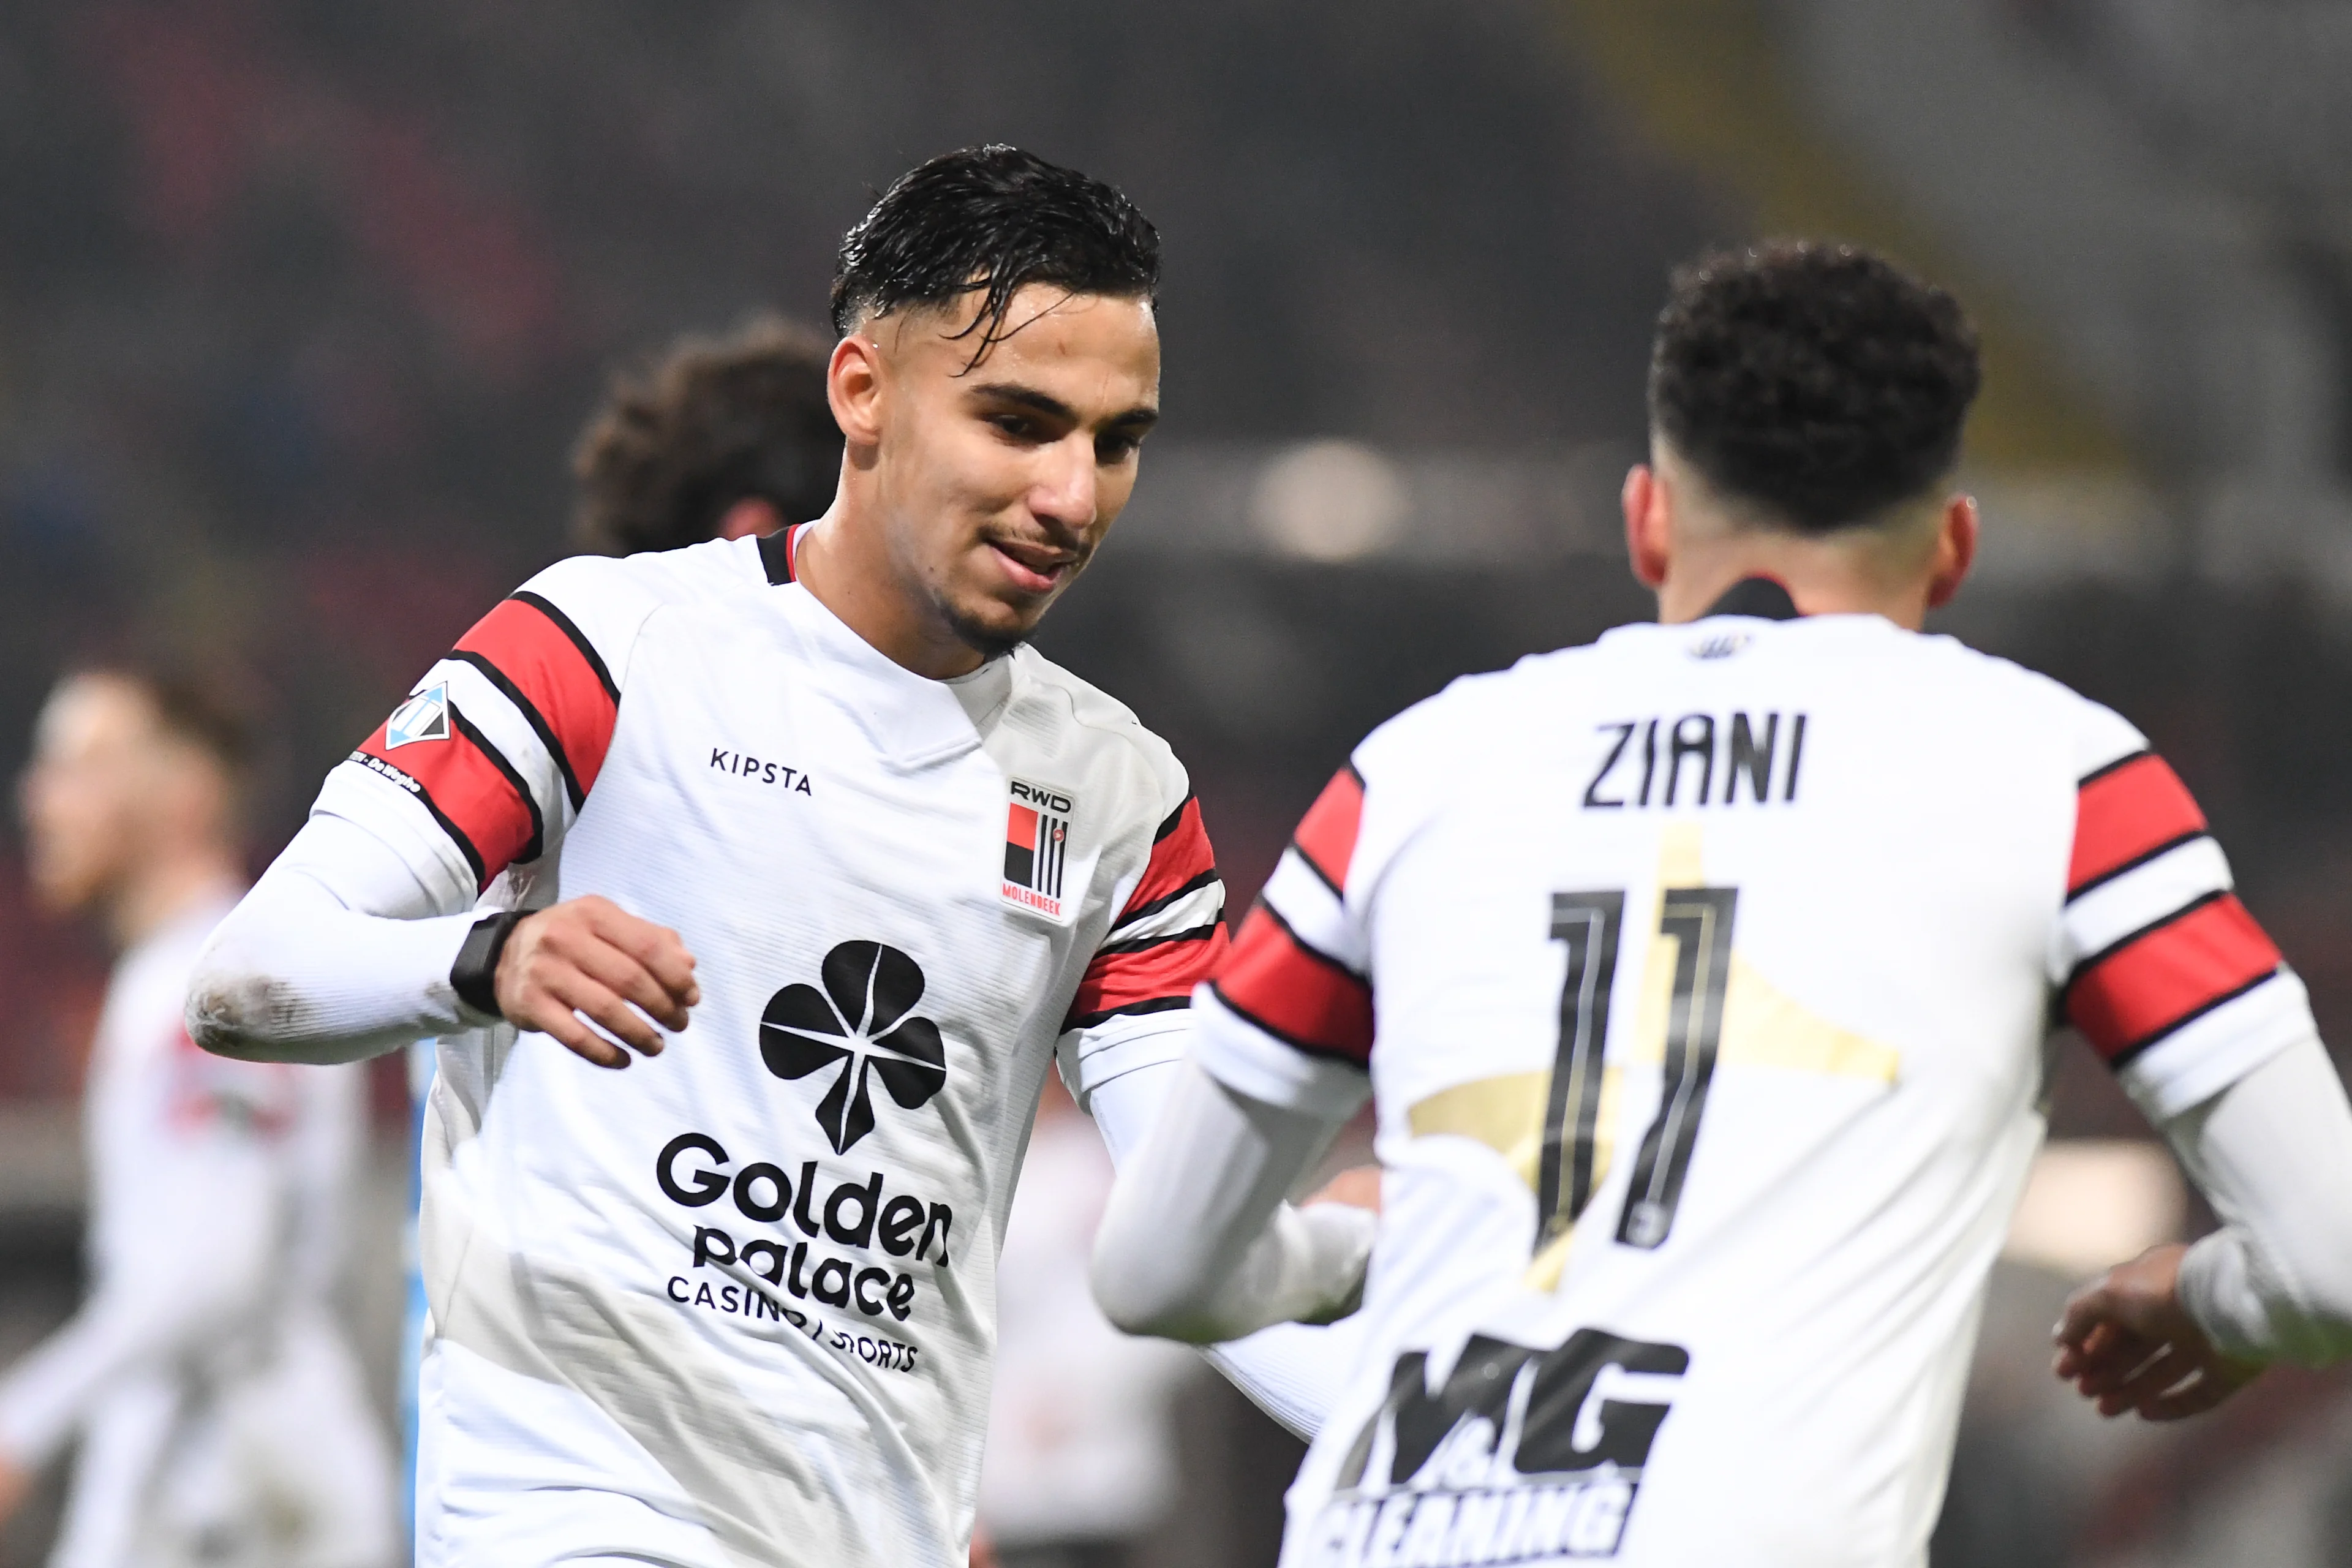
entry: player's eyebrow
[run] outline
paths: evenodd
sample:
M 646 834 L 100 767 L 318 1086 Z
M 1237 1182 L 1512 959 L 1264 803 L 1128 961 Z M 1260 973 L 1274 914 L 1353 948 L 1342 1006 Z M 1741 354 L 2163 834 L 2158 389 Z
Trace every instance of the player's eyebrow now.
M 1082 423 L 1076 411 L 1052 395 L 1015 384 L 993 383 L 979 384 L 971 390 L 974 395 L 1023 407 L 1056 421 L 1071 425 Z M 1105 426 L 1129 431 L 1148 430 L 1160 420 L 1160 411 L 1148 405 L 1137 405 L 1103 422 Z

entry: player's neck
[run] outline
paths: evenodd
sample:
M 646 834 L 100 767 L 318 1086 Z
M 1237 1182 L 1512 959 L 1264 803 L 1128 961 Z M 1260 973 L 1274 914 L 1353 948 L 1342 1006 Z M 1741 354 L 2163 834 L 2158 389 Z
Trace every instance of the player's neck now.
M 105 912 L 110 933 L 118 950 L 128 951 L 188 912 L 234 892 L 242 880 L 243 873 L 234 854 L 217 846 L 194 846 L 151 858 L 107 901 Z
M 1927 585 L 1924 581 L 1885 577 L 1843 555 L 1834 548 L 1804 541 L 1748 542 L 1749 548 L 1727 547 L 1676 558 L 1658 591 L 1660 622 L 1677 625 L 1704 617 L 1738 583 L 1749 578 L 1766 579 L 1781 584 L 1801 616 L 1874 614 L 1909 630 L 1920 629 L 1927 609 Z
M 875 649 L 910 672 L 932 680 L 950 679 L 974 671 L 985 658 L 941 622 L 932 605 L 907 589 L 889 556 L 883 529 L 858 524 L 845 512 L 851 502 L 845 493 L 833 510 L 801 534 L 794 550 L 794 575 L 830 613 Z

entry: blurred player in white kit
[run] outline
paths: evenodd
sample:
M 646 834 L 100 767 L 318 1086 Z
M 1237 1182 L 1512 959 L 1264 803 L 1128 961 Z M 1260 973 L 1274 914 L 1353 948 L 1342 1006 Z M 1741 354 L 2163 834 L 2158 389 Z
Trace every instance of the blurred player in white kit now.
M 64 679 L 44 709 L 22 795 L 30 879 L 47 907 L 101 917 L 119 951 L 92 1053 L 85 1120 L 93 1192 L 89 1244 L 92 1292 L 75 1318 L 0 1380 L 0 1516 L 21 1501 L 37 1472 L 71 1437 L 81 1440 L 64 1524 L 51 1561 L 58 1568 L 164 1568 L 198 1563 L 269 1568 L 375 1568 L 393 1560 L 390 1457 L 329 1300 L 343 1246 L 348 1182 L 362 1128 L 363 1080 L 349 1069 L 226 1061 L 197 1049 L 180 1019 L 188 973 L 206 935 L 245 890 L 236 822 L 242 738 L 232 717 L 193 682 L 126 668 L 90 669 Z

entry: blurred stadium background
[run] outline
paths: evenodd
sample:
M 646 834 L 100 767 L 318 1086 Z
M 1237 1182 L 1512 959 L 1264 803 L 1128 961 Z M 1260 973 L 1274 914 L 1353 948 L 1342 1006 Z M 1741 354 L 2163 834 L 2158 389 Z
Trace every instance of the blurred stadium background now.
M 1989 521 L 1985 564 L 1944 628 L 2074 683 L 2145 727 L 2211 810 L 2251 904 L 2310 984 L 2325 1030 L 2352 1037 L 2352 23 L 2346 0 L 1212 0 L 1153 6 L 1054 0 L 518 5 L 493 0 L 14 0 L 0 14 L 0 761 L 13 778 L 46 684 L 77 650 L 158 644 L 234 681 L 273 731 L 256 851 L 290 834 L 319 776 L 493 596 L 566 549 L 567 446 L 614 362 L 766 307 L 816 320 L 837 235 L 911 162 L 963 142 L 1007 139 L 1122 184 L 1166 235 L 1167 418 L 1129 520 L 1039 642 L 1134 705 L 1192 763 L 1237 901 L 1252 894 L 1297 812 L 1365 727 L 1449 679 L 1646 615 L 1618 545 L 1614 488 L 1641 447 L 1646 335 L 1668 266 L 1711 242 L 1802 232 L 1879 244 L 1961 292 L 1985 327 L 1990 378 L 1968 460 Z M 2071 1278 L 2159 1234 L 2199 1225 L 2128 1107 L 2079 1049 L 2056 1072 L 2053 1156 L 1997 1283 L 1937 1567 L 2352 1562 L 2352 1380 L 2277 1373 L 2219 1415 L 2180 1429 L 2101 1428 L 2045 1377 L 2047 1326 Z M 73 1301 L 80 1187 L 75 1099 L 105 963 L 92 934 L 41 923 L 25 906 L 12 835 L 0 850 L 0 1354 L 15 1354 Z M 1135 1400 L 1176 1458 L 1136 1563 L 1270 1563 L 1278 1488 L 1297 1450 L 1211 1377 Z M 350 1294 L 390 1387 L 405 1091 L 389 1068 L 378 1079 L 380 1152 Z M 0 1537 L 0 1564 L 37 1562 L 48 1523 L 37 1509 Z

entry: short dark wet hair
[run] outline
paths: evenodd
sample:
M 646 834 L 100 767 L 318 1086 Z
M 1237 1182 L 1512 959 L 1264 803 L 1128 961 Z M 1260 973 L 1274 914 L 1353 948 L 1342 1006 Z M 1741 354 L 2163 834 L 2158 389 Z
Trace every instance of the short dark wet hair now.
M 1786 240 L 1713 253 L 1676 270 L 1656 331 L 1647 386 L 1651 428 L 1719 492 L 1801 532 L 1826 533 L 1872 521 L 1893 506 L 1923 496 L 1956 468 L 1966 415 L 1980 386 L 1981 372 L 1976 330 L 1954 297 L 1870 251 L 1841 244 Z
M 991 144 L 951 152 L 928 161 L 898 178 L 844 238 L 837 255 L 831 296 L 834 330 L 844 336 L 864 321 L 910 307 L 946 308 L 968 293 L 984 291 L 982 308 L 971 329 L 980 332 L 973 363 L 1004 335 L 1004 316 L 1018 289 L 1036 282 L 1078 293 L 1149 300 L 1157 295 L 1160 240 L 1151 222 L 1116 187 L 1007 144 Z

